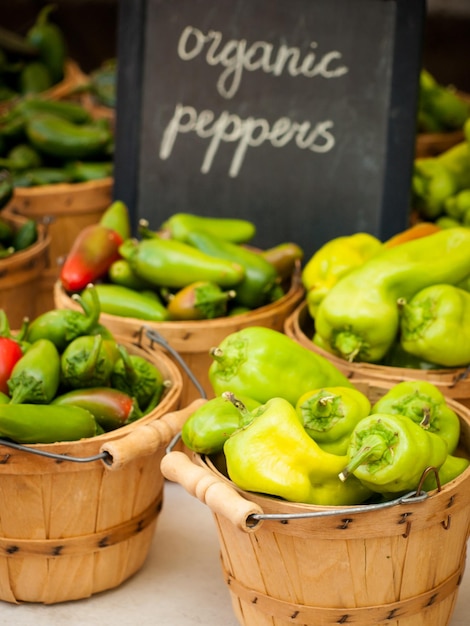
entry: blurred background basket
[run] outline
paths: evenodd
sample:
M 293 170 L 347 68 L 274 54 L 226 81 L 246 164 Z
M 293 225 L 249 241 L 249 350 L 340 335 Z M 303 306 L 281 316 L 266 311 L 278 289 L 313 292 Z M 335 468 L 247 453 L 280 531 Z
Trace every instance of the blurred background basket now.
M 297 274 L 292 277 L 290 288 L 286 294 L 275 302 L 233 317 L 224 317 L 208 320 L 153 322 L 144 322 L 140 319 L 114 316 L 109 314 L 101 314 L 100 321 L 115 334 L 132 338 L 142 332 L 143 322 L 146 327 L 159 333 L 174 351 L 178 353 L 199 383 L 208 397 L 214 396 L 208 377 L 208 370 L 212 362 L 212 358 L 209 353 L 210 348 L 216 346 L 228 335 L 249 326 L 262 326 L 282 331 L 286 319 L 303 297 L 304 291 Z M 70 308 L 77 308 L 76 303 L 67 294 L 58 280 L 54 288 L 54 297 L 55 307 L 59 309 Z M 185 370 L 181 369 L 184 385 L 181 405 L 185 405 L 201 395 L 188 377 Z
M 171 360 L 160 349 L 154 351 L 119 340 L 131 354 L 143 356 L 157 367 L 170 383 L 160 403 L 150 414 L 131 424 L 93 438 L 46 445 L 33 445 L 28 448 L 58 455 L 83 459 L 98 457 L 94 460 L 78 462 L 50 458 L 0 444 L 0 480 L 3 503 L 0 513 L 0 599 L 11 603 L 30 602 L 49 604 L 84 598 L 104 590 L 116 587 L 141 568 L 147 556 L 163 501 L 164 480 L 159 467 L 166 446 L 181 426 L 171 421 L 172 412 L 179 408 L 182 388 L 182 382 L 179 372 Z M 127 445 L 127 440 L 137 427 L 147 424 L 154 434 L 154 447 L 143 455 L 139 449 Z M 115 465 L 104 451 L 117 443 L 127 451 L 126 463 Z
M 470 468 L 440 489 L 383 505 L 367 505 L 336 508 L 299 504 L 239 490 L 210 459 L 193 454 L 192 460 L 182 452 L 172 451 L 163 458 L 161 467 L 165 477 L 181 484 L 187 491 L 210 507 L 219 537 L 223 577 L 230 592 L 234 612 L 241 626 L 291 626 L 296 623 L 306 626 L 332 626 L 336 624 L 357 624 L 361 626 L 447 626 L 451 619 L 465 565 L 470 519 Z M 447 403 L 459 416 L 461 423 L 460 451 L 470 456 L 470 410 L 450 398 Z M 375 400 L 391 387 L 373 381 L 362 381 L 357 386 Z
M 24 250 L 16 252 L 10 256 L 0 260 L 0 308 L 5 311 L 11 328 L 19 328 L 25 316 L 33 319 L 37 314 L 37 301 L 40 291 L 40 282 L 47 266 L 49 250 L 51 239 L 44 224 L 37 224 L 38 236 L 36 242 Z M 9 214 L 3 211 L 2 218 L 17 230 L 28 220 L 24 217 Z
M 449 368 L 426 370 L 386 366 L 363 362 L 350 362 L 322 349 L 311 341 L 314 334 L 314 323 L 309 313 L 306 301 L 302 302 L 286 320 L 284 327 L 285 334 L 310 350 L 328 359 L 341 371 L 347 375 L 353 382 L 358 379 L 370 379 L 387 383 L 397 383 L 402 381 L 419 380 L 425 380 L 436 385 L 445 396 L 457 400 L 466 406 L 470 406 L 470 372 L 465 368 Z

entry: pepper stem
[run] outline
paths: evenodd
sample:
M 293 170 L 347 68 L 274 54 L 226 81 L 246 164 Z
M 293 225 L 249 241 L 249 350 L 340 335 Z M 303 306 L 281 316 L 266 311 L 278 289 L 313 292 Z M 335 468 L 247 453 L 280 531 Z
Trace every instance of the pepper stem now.
M 338 475 L 341 481 L 345 482 L 350 475 L 361 465 L 372 461 L 379 460 L 383 455 L 387 447 L 387 445 L 383 438 L 376 434 L 371 434 L 364 439 L 364 442 L 361 447 L 351 459 L 344 469 Z
M 246 407 L 243 403 L 243 402 L 236 398 L 234 394 L 229 391 L 227 391 L 222 393 L 222 397 L 227 400 L 230 401 L 241 414 L 245 418 L 248 413 L 248 411 Z
M 210 348 L 209 353 L 212 358 L 219 363 L 223 363 L 224 358 L 223 360 L 224 355 L 223 350 L 217 347 L 214 347 Z

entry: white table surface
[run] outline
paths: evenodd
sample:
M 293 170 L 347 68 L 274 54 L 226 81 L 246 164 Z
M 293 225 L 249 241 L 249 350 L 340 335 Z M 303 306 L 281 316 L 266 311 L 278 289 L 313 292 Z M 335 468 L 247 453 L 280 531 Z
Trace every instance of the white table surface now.
M 17 605 L 0 602 L 0 625 L 31 626 L 166 626 L 239 626 L 232 610 L 229 592 L 222 578 L 219 557 L 219 544 L 210 509 L 191 496 L 178 484 L 167 482 L 165 486 L 164 506 L 159 516 L 155 535 L 148 557 L 142 569 L 118 588 L 81 600 L 48 606 L 37 604 L 23 604 Z M 469 565 L 462 581 L 456 606 L 450 626 L 470 626 L 470 569 Z

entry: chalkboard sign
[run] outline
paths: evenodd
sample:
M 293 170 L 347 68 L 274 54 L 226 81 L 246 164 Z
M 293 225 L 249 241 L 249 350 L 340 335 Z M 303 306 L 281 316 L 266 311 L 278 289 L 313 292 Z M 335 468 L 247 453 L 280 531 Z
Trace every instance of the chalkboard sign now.
M 410 181 L 414 152 L 415 125 L 425 0 L 120 0 L 118 51 L 117 132 L 114 197 L 127 203 L 134 223 L 145 217 L 154 229 L 175 212 L 248 218 L 257 224 L 256 244 L 264 248 L 286 241 L 296 241 L 308 255 L 330 238 L 363 230 L 384 238 L 408 226 Z

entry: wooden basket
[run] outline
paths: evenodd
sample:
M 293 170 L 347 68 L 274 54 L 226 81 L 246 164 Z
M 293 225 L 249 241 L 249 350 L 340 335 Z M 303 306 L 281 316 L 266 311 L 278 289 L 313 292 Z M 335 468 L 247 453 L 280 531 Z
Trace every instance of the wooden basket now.
M 464 135 L 463 130 L 456 130 L 456 131 L 436 133 L 419 133 L 416 138 L 415 151 L 415 158 L 425 158 L 434 157 L 448 150 L 453 146 L 464 141 Z M 470 95 L 463 92 L 457 92 L 461 99 L 470 104 Z
M 51 240 L 44 225 L 37 224 L 38 236 L 37 241 L 26 249 L 15 253 L 9 257 L 0 259 L 0 308 L 5 310 L 11 328 L 19 328 L 24 317 L 34 318 L 37 314 L 37 305 L 36 298 L 39 292 L 39 284 L 43 273 L 46 267 L 49 248 Z M 26 218 L 2 213 L 2 219 L 17 229 L 26 222 Z
M 171 385 L 154 411 L 137 422 L 99 436 L 78 441 L 26 446 L 30 450 L 60 455 L 58 460 L 0 444 L 0 490 L 3 503 L 0 512 L 0 599 L 11 603 L 30 602 L 49 604 L 84 598 L 104 590 L 116 587 L 142 567 L 148 553 L 162 503 L 164 482 L 159 466 L 165 448 L 181 427 L 180 421 L 175 421 L 174 413 L 179 408 L 183 380 L 171 359 L 158 349 L 154 351 L 121 341 L 130 353 L 143 356 L 156 365 Z M 152 446 L 141 450 L 131 443 L 134 430 L 144 426 L 153 433 Z M 114 462 L 113 445 L 122 450 L 119 462 Z M 83 459 L 79 462 L 64 460 L 63 456 Z
M 239 490 L 207 459 L 194 454 L 191 460 L 184 452 L 172 451 L 162 459 L 161 469 L 167 479 L 178 482 L 191 494 L 210 507 L 219 535 L 223 576 L 230 592 L 235 615 L 242 626 L 336 626 L 340 624 L 356 624 L 360 626 L 447 626 L 451 618 L 465 566 L 466 550 L 470 521 L 470 468 L 439 490 L 379 505 L 350 506 L 339 508 L 298 504 Z M 450 398 L 448 405 L 459 414 L 461 422 L 461 448 L 470 456 L 470 410 Z M 366 384 L 372 396 L 379 397 L 388 387 L 372 382 Z
M 447 368 L 432 370 L 425 370 L 377 365 L 363 362 L 350 362 L 322 349 L 313 343 L 314 325 L 308 310 L 307 302 L 303 301 L 286 320 L 284 328 L 285 334 L 310 350 L 328 359 L 341 371 L 349 377 L 353 382 L 358 379 L 370 379 L 384 382 L 397 383 L 402 381 L 425 380 L 436 385 L 446 397 L 454 398 L 466 406 L 470 406 L 470 373 L 464 368 Z
M 213 397 L 213 391 L 208 378 L 208 370 L 212 362 L 209 352 L 210 348 L 216 346 L 228 335 L 249 326 L 263 326 L 282 331 L 286 318 L 295 308 L 303 297 L 304 291 L 296 274 L 289 290 L 282 298 L 275 302 L 252 311 L 232 317 L 223 317 L 211 320 L 154 322 L 145 322 L 141 319 L 122 317 L 106 314 L 101 314 L 100 321 L 115 334 L 129 337 L 133 337 L 140 333 L 144 324 L 149 329 L 157 331 L 166 341 L 172 349 L 178 353 L 199 383 L 208 397 Z M 58 280 L 54 287 L 54 300 L 56 308 L 78 308 L 76 304 L 67 294 Z M 189 379 L 184 369 L 181 369 L 184 386 L 181 404 L 186 405 L 194 399 L 200 397 L 200 393 Z

